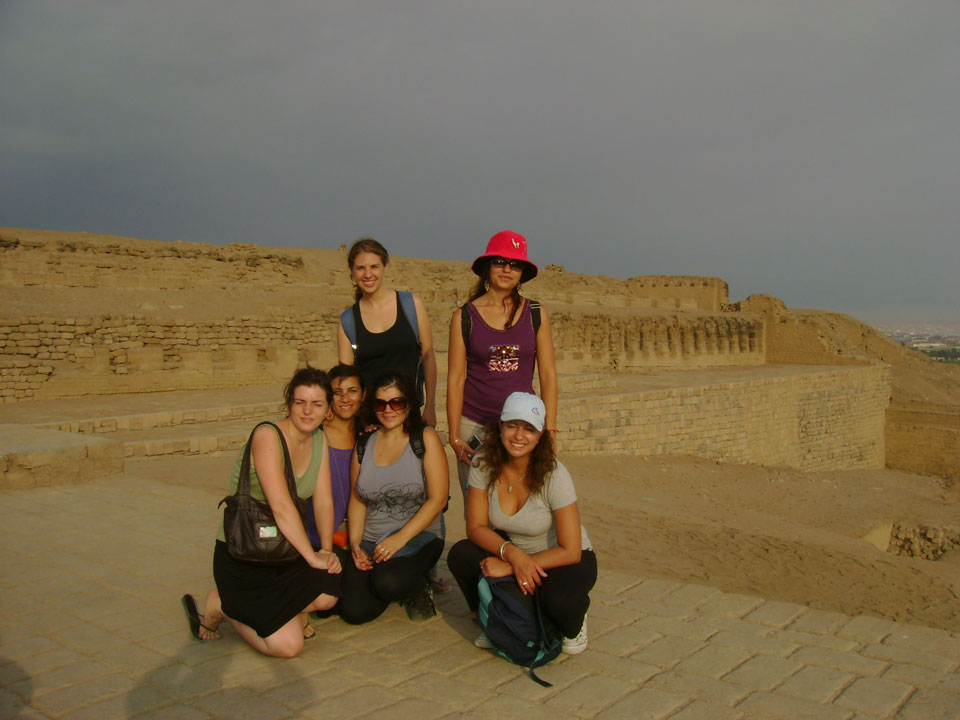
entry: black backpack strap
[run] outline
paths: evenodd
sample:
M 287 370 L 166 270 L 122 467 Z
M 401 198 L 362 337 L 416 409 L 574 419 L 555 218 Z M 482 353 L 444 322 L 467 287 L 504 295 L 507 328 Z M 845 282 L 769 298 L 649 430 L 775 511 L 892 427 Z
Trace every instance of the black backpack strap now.
M 414 430 L 410 435 L 409 442 L 416 457 L 422 461 L 425 455 L 425 448 L 423 435 L 424 431 L 423 426 Z
M 356 445 L 356 449 L 358 461 L 358 464 L 362 464 L 363 458 L 365 451 L 365 447 L 372 433 L 365 433 L 367 434 L 362 434 L 357 438 Z
M 540 589 L 534 591 L 534 611 L 537 623 L 539 638 L 539 648 L 545 652 L 539 661 L 534 661 L 528 668 L 530 678 L 542 686 L 547 687 L 552 687 L 552 683 L 543 680 L 536 675 L 534 671 L 536 667 L 542 666 L 556 657 L 559 653 L 559 647 L 560 643 L 555 637 L 552 641 L 548 637 L 547 631 L 544 623 L 540 601 Z
M 469 339 L 471 331 L 472 321 L 470 314 L 467 309 L 467 304 L 461 305 L 461 333 L 465 347 L 469 347 Z
M 532 325 L 534 330 L 535 336 L 538 332 L 541 325 L 541 305 L 539 301 L 534 300 L 530 300 L 530 308 Z
M 423 460 L 425 456 L 424 428 L 422 427 L 414 430 L 410 435 L 409 442 L 415 456 L 421 461 L 421 468 L 423 465 Z M 448 510 L 450 498 L 450 495 L 448 495 L 447 501 L 442 511 L 444 513 Z

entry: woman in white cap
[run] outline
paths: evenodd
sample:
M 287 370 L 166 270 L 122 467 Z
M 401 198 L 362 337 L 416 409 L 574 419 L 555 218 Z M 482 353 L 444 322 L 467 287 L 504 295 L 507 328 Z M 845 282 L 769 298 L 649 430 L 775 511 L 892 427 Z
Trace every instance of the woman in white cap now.
M 470 439 L 481 434 L 483 426 L 497 419 L 507 397 L 512 392 L 533 393 L 533 371 L 536 363 L 540 382 L 540 390 L 546 408 L 545 427 L 549 434 L 557 432 L 558 383 L 549 315 L 539 303 L 525 298 L 519 292 L 521 284 L 535 278 L 538 272 L 537 266 L 528 259 L 526 238 L 512 231 L 503 230 L 489 240 L 485 253 L 473 261 L 472 270 L 479 278 L 466 303 L 454 312 L 450 325 L 448 361 L 447 416 L 450 443 L 458 460 L 458 474 L 462 491 L 466 499 L 468 474 L 476 446 Z
M 576 493 L 570 473 L 556 458 L 552 443 L 543 428 L 547 410 L 540 398 L 532 394 L 516 392 L 507 397 L 498 421 L 488 426 L 477 466 L 470 469 L 466 514 L 467 538 L 455 544 L 448 554 L 448 565 L 475 616 L 479 602 L 477 583 L 480 577 L 513 577 L 524 595 L 539 589 L 542 613 L 559 627 L 563 635 L 563 651 L 572 655 L 583 651 L 587 644 L 588 594 L 597 579 L 597 560 L 585 530 L 581 526 Z M 474 642 L 480 647 L 491 647 L 484 634 Z

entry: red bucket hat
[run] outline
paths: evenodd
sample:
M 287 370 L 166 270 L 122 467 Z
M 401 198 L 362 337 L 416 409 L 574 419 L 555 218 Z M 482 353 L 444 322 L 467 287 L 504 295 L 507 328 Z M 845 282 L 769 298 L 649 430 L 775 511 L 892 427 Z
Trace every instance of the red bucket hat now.
M 538 272 L 538 267 L 527 258 L 527 242 L 525 237 L 512 231 L 504 230 L 490 238 L 485 253 L 477 258 L 472 265 L 472 269 L 475 274 L 482 277 L 482 267 L 485 259 L 497 257 L 525 262 L 525 266 L 521 274 L 521 283 L 526 282 L 537 276 Z

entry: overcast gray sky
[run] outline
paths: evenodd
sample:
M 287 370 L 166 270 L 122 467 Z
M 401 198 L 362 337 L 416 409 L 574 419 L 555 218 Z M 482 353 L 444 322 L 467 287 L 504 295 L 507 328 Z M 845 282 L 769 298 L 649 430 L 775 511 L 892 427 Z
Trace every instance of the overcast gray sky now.
M 472 261 L 495 231 L 508 227 L 527 235 L 535 262 L 563 264 L 570 271 L 611 275 L 678 274 L 719 275 L 729 282 L 733 300 L 758 292 L 775 294 L 792 306 L 840 310 L 872 322 L 907 319 L 960 323 L 960 4 L 957 0 L 635 0 L 620 2 L 549 0 L 328 1 L 323 0 L 0 0 L 0 225 L 113 233 L 155 239 L 331 247 L 371 234 L 397 254 Z

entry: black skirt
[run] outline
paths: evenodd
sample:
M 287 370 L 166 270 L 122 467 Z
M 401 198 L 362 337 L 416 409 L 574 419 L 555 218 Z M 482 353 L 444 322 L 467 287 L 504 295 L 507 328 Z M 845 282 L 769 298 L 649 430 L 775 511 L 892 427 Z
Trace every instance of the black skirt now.
M 281 565 L 263 565 L 239 561 L 230 556 L 226 543 L 218 540 L 215 545 L 213 572 L 223 611 L 228 617 L 253 628 L 261 638 L 270 636 L 299 614 L 322 593 L 340 597 L 340 575 L 311 568 L 302 557 L 290 563 Z

